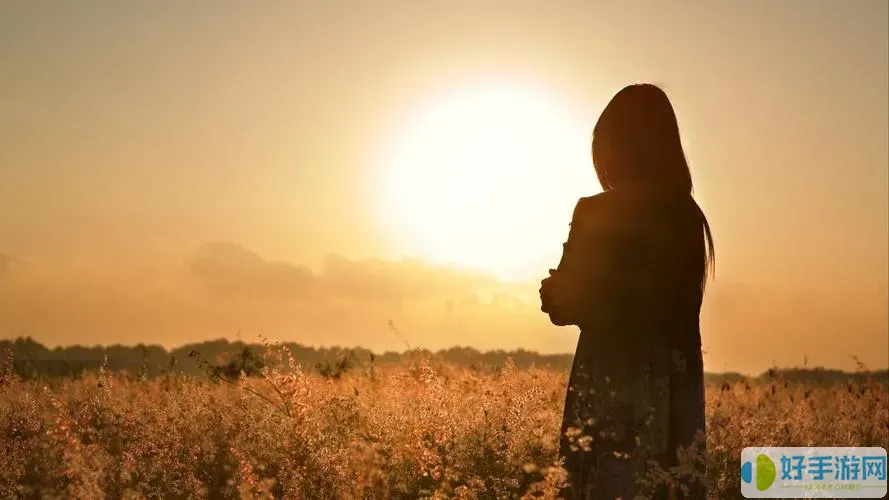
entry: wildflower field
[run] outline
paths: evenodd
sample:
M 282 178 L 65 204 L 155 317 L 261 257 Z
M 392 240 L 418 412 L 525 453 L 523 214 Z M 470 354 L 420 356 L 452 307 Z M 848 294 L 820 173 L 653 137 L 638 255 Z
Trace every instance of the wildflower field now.
M 554 498 L 561 475 L 555 460 L 567 372 L 537 368 L 519 369 L 512 365 L 493 370 L 476 370 L 430 359 L 409 359 L 397 366 L 366 366 L 343 373 L 323 374 L 300 367 L 285 351 L 256 377 L 192 376 L 172 373 L 152 378 L 102 371 L 78 378 L 27 380 L 6 369 L 0 384 L 0 498 L 486 498 Z M 712 499 L 739 498 L 740 449 L 753 445 L 889 446 L 889 400 L 884 379 L 825 385 L 789 381 L 778 376 L 772 379 L 708 385 L 708 471 Z

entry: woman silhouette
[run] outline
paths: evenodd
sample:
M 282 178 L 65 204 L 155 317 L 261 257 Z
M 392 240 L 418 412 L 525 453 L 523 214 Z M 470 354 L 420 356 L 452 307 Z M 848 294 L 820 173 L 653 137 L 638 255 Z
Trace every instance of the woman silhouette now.
M 678 464 L 677 450 L 696 444 L 699 458 L 704 456 L 704 398 L 699 313 L 708 272 L 715 261 L 708 221 L 692 197 L 692 183 L 673 108 L 665 92 L 651 84 L 628 85 L 611 99 L 594 128 L 591 158 L 604 193 L 578 200 L 560 263 L 541 284 L 542 309 L 555 325 L 577 325 L 581 329 L 565 402 L 559 449 L 569 476 L 566 498 L 631 499 L 637 496 L 664 498 L 707 498 L 702 459 L 678 481 L 649 490 L 648 467 L 656 462 L 664 471 Z

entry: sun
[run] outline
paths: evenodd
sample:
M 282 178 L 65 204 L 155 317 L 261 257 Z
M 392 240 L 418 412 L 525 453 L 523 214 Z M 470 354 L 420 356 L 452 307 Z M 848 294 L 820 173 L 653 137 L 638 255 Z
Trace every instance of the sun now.
M 386 174 L 380 190 L 382 215 L 396 244 L 405 254 L 422 257 L 433 262 L 475 268 L 509 279 L 529 278 L 546 271 L 540 266 L 555 265 L 566 237 L 572 209 L 578 197 L 599 191 L 589 156 L 590 128 L 575 119 L 546 94 L 519 86 L 486 85 L 460 89 L 438 97 L 410 119 L 396 138 L 386 161 Z

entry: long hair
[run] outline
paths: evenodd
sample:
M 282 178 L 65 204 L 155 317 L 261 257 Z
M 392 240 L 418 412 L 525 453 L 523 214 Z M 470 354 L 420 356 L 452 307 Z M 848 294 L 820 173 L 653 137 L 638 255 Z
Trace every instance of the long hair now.
M 592 144 L 592 157 L 597 176 L 603 190 L 667 193 L 682 193 L 691 196 L 693 192 L 691 173 L 682 145 L 677 120 L 672 104 L 663 90 L 653 84 L 634 84 L 624 88 L 613 97 L 602 113 L 594 128 Z M 705 250 L 702 288 L 715 267 L 715 253 L 711 231 L 705 215 L 700 212 L 704 235 Z

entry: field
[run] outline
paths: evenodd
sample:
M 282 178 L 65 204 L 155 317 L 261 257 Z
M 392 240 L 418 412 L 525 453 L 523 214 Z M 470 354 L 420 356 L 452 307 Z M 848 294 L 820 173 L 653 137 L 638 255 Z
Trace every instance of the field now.
M 496 370 L 476 370 L 428 359 L 409 359 L 397 366 L 373 366 L 322 375 L 302 368 L 280 351 L 279 369 L 264 368 L 262 376 L 233 379 L 172 374 L 151 378 L 102 371 L 76 379 L 24 380 L 7 369 L 0 384 L 0 498 L 418 498 L 552 498 L 561 475 L 555 464 L 557 439 L 567 374 L 561 371 L 507 367 Z M 712 498 L 739 498 L 740 449 L 752 445 L 889 446 L 889 401 L 884 380 L 822 386 L 776 379 L 771 381 L 708 385 L 708 416 L 709 478 Z

